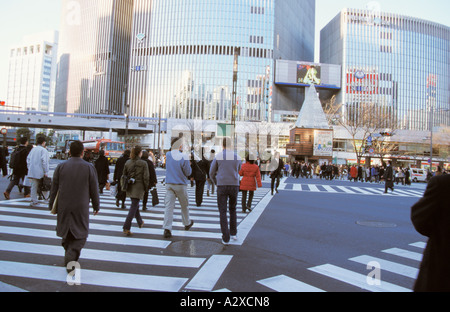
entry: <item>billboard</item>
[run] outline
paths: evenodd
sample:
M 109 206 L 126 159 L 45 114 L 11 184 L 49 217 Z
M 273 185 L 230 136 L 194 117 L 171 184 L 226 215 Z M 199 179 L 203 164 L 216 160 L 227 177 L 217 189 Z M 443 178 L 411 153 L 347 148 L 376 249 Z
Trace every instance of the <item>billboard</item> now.
M 353 69 L 348 69 L 347 76 L 347 91 L 346 89 L 347 94 L 358 94 L 375 95 L 379 94 L 380 88 L 380 81 L 378 72 L 373 70 Z
M 275 84 L 277 85 L 295 87 L 309 87 L 310 85 L 314 85 L 318 88 L 341 89 L 341 66 L 339 65 L 314 63 L 283 60 L 276 60 L 275 75 Z
M 333 155 L 333 131 L 325 131 L 315 130 L 314 133 L 314 140 L 313 155 L 315 156 L 319 156 L 332 157 Z
M 320 85 L 321 83 L 321 67 L 317 65 L 298 64 L 297 67 L 297 82 L 298 84 L 315 85 Z

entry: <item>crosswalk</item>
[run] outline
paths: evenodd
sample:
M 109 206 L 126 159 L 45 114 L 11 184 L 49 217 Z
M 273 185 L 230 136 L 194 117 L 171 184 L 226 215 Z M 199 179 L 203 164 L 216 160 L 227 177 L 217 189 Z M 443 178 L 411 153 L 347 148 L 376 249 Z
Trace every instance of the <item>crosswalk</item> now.
M 350 186 L 318 184 L 310 183 L 281 183 L 277 190 L 322 193 L 344 194 L 357 195 L 380 196 L 380 195 L 385 196 L 411 197 L 420 198 L 423 196 L 424 191 L 418 189 L 394 188 L 393 193 L 389 190 L 387 194 L 384 194 L 384 186 L 382 187 L 370 186 L 372 187 L 362 186 Z
M 165 187 L 159 183 L 158 192 L 160 204 L 152 208 L 150 197 L 147 211 L 140 213 L 146 225 L 140 229 L 135 222 L 132 226 L 133 237 L 124 237 L 122 229 L 128 210 L 117 208 L 114 197 L 107 191 L 101 195 L 100 214 L 90 217 L 90 234 L 80 259 L 81 268 L 79 272 L 80 284 L 127 290 L 177 292 L 184 290 L 212 291 L 216 283 L 233 257 L 229 255 L 196 256 L 180 254 L 175 254 L 169 250 L 169 245 L 178 240 L 207 240 L 221 245 L 221 235 L 216 196 L 205 196 L 201 207 L 195 206 L 195 188 L 188 187 L 190 214 L 195 223 L 190 231 L 185 231 L 182 223 L 180 210 L 175 208 L 173 230 L 173 238 L 169 240 L 163 238 L 163 228 Z M 29 199 L 18 199 L 0 202 L 0 276 L 19 278 L 21 280 L 42 280 L 58 284 L 69 283 L 69 276 L 62 265 L 64 254 L 60 238 L 56 236 L 56 217 L 50 214 L 44 202 L 37 208 L 29 206 Z M 270 200 L 269 189 L 259 189 L 254 196 L 251 213 L 242 213 L 240 207 L 240 193 L 238 204 L 238 240 L 232 243 L 240 246 Z M 41 262 L 36 261 L 36 257 L 49 260 Z M 132 203 L 127 198 L 126 207 Z
M 319 277 L 323 277 L 341 282 L 364 291 L 375 292 L 411 292 L 419 271 L 418 269 L 422 258 L 422 254 L 426 244 L 423 242 L 415 242 L 403 248 L 392 248 L 381 250 L 377 256 L 363 255 L 349 258 L 345 265 L 338 266 L 329 263 L 309 268 L 307 270 L 315 274 L 313 279 L 315 280 Z M 283 274 L 265 278 L 256 282 L 275 292 L 324 292 L 333 291 L 325 289 L 326 287 L 314 285 L 314 282 L 306 282 Z

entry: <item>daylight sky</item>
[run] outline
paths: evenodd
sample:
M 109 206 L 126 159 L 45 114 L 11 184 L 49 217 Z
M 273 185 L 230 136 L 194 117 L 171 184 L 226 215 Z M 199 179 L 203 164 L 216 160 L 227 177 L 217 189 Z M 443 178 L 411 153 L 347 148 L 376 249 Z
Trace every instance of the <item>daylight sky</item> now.
M 61 8 L 62 4 L 62 0 L 0 0 L 0 12 L 2 12 L 2 26 L 0 29 L 0 100 L 6 100 L 7 81 L 9 58 L 9 52 L 10 46 L 21 42 L 23 36 L 35 33 L 51 30 L 59 30 Z M 446 0 L 379 0 L 378 2 L 382 12 L 397 13 L 403 15 L 411 16 L 439 23 L 450 27 L 450 20 L 449 16 L 450 8 L 450 1 Z M 367 3 L 374 2 L 369 0 L 316 0 L 316 56 L 318 47 L 319 35 L 320 30 L 342 9 L 347 7 L 352 8 L 366 8 Z M 316 57 L 316 62 L 320 61 Z

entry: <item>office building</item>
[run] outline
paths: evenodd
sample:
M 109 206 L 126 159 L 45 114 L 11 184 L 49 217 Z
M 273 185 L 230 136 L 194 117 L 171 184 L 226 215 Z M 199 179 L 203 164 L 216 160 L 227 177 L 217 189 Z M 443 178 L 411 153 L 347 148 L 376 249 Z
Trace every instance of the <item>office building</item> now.
M 378 106 L 379 112 L 393 121 L 397 129 L 409 130 L 428 131 L 433 127 L 450 126 L 450 28 L 436 23 L 402 15 L 379 12 L 375 10 L 344 9 L 321 30 L 320 62 L 342 65 L 342 89 L 337 96 L 337 104 L 343 104 L 345 120 L 349 123 L 356 122 L 365 104 L 374 104 Z
M 5 107 L 10 110 L 45 111 L 52 111 L 54 103 L 57 63 L 58 37 L 58 32 L 54 31 L 47 32 L 30 35 L 23 38 L 22 42 L 10 48 L 7 97 Z
M 280 121 L 285 112 L 299 111 L 304 98 L 304 90 L 276 87 L 273 80 L 275 59 L 314 61 L 315 0 L 253 0 L 209 1 L 191 0 L 187 1 L 171 0 L 135 0 L 131 44 L 131 55 L 127 102 L 131 116 L 158 117 L 160 111 L 163 118 L 231 122 L 233 118 L 238 122 L 253 121 Z
M 124 101 L 128 76 L 130 44 L 130 39 L 133 11 L 133 0 L 80 0 L 76 1 L 64 0 L 63 5 L 60 40 L 59 59 L 55 111 L 59 112 L 93 114 L 125 114 Z

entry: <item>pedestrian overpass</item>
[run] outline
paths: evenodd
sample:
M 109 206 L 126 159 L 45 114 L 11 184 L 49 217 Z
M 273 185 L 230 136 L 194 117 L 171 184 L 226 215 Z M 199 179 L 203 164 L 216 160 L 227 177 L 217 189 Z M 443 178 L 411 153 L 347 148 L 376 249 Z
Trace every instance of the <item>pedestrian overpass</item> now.
M 0 127 L 23 127 L 49 129 L 66 130 L 97 131 L 116 132 L 120 135 L 131 134 L 147 134 L 162 131 L 167 131 L 167 119 L 136 117 L 126 117 L 122 115 L 75 114 L 52 112 L 32 111 L 0 110 Z

